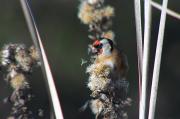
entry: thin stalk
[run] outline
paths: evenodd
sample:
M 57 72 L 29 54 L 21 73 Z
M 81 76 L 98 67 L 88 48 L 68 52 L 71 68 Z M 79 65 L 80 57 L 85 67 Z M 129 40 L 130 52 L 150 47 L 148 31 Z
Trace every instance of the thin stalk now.
M 180 20 L 180 14 L 174 11 L 167 8 L 166 11 L 167 14 L 179 20 Z M 151 5 L 156 8 L 160 10 L 162 10 L 162 6 L 157 3 L 153 1 L 151 1 Z
M 140 101 L 141 93 L 141 88 L 142 72 L 142 54 L 143 50 L 142 45 L 142 29 L 141 14 L 141 5 L 140 0 L 134 0 L 134 5 L 135 15 L 136 31 L 136 37 L 137 41 L 136 39 L 137 45 L 137 51 L 138 61 L 138 65 L 139 81 L 139 99 Z
M 144 11 L 145 9 L 144 16 L 144 38 L 143 53 L 143 57 L 142 74 L 142 92 L 140 102 L 139 119 L 145 119 L 146 117 L 146 93 L 147 87 L 148 71 L 149 56 L 150 44 L 150 40 L 151 24 L 151 9 L 150 0 L 145 0 L 144 3 Z
M 161 59 L 162 54 L 163 42 L 165 27 L 166 17 L 166 13 L 168 2 L 168 0 L 163 0 L 163 5 L 161 14 L 160 23 L 158 37 L 156 49 L 155 61 L 154 66 L 153 75 L 152 82 L 151 93 L 150 100 L 149 115 L 148 119 L 154 119 L 155 114 L 156 102 L 158 89 L 159 75 L 160 71 Z
M 29 5 L 27 0 L 20 0 L 21 5 L 24 13 L 25 17 L 29 30 L 30 33 L 34 44 L 38 51 L 39 51 L 41 63 L 42 64 L 41 67 L 46 80 L 47 85 L 50 96 L 51 102 L 52 100 L 52 105 L 54 110 L 56 119 L 63 119 L 63 116 L 60 103 L 59 100 L 55 85 L 52 74 L 50 68 L 45 51 L 38 31 L 34 18 Z

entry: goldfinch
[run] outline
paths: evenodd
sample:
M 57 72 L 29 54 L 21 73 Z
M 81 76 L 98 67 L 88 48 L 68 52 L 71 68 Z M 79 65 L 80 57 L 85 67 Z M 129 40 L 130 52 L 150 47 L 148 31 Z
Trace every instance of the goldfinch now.
M 102 40 L 95 40 L 93 44 L 92 45 L 92 52 L 96 54 L 96 58 L 95 59 L 94 64 L 102 64 L 111 68 L 112 75 L 111 78 L 113 78 L 115 80 L 122 79 L 123 81 L 126 77 L 128 69 L 128 64 L 127 59 L 125 55 L 122 51 L 118 50 L 116 46 L 113 42 L 112 40 L 105 38 L 100 39 Z

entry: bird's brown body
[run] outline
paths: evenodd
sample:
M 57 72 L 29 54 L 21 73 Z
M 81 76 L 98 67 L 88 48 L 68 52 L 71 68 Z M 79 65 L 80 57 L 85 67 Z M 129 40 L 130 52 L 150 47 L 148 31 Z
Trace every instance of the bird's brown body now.
M 112 69 L 113 70 L 112 73 L 117 75 L 116 78 L 118 78 L 125 79 L 128 69 L 128 65 L 127 60 L 125 55 L 122 51 L 118 51 L 118 50 L 114 48 L 111 53 L 110 55 L 106 55 L 102 54 L 97 55 L 96 59 L 95 60 L 95 64 L 98 64 L 110 66 Z

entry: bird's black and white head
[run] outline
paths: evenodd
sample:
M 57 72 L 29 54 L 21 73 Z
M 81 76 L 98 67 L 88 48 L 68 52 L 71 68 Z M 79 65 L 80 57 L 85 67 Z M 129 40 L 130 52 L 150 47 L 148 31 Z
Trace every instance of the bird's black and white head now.
M 112 40 L 104 38 L 100 39 L 102 40 L 98 40 L 94 41 L 93 46 L 96 50 L 97 55 L 98 54 L 106 55 L 108 55 L 106 56 L 111 55 L 114 45 Z

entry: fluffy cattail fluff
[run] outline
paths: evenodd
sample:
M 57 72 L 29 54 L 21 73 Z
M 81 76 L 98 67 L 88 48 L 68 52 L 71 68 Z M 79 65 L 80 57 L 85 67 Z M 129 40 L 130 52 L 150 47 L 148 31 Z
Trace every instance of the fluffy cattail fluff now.
M 88 86 L 91 91 L 96 92 L 103 90 L 105 90 L 109 83 L 110 83 L 110 79 L 108 78 L 110 71 L 110 67 L 106 66 L 102 64 L 97 65 L 94 64 L 90 65 L 88 68 L 87 66 L 87 70 L 86 72 L 90 74 Z
M 40 60 L 39 62 L 40 57 L 38 52 L 34 46 L 31 46 L 29 49 L 30 54 L 29 52 L 29 54 L 34 62 L 35 63 L 36 63 L 40 64 Z
M 114 40 L 115 36 L 114 32 L 110 30 L 109 31 L 103 32 L 102 36 L 100 37 L 105 38 L 109 39 Z
M 33 61 L 31 57 L 29 56 L 28 52 L 24 46 L 20 47 L 17 47 L 15 53 L 15 59 L 19 66 L 20 67 L 21 67 L 23 71 L 27 72 L 31 70 L 32 65 Z
M 108 19 L 112 17 L 113 15 L 114 17 L 114 8 L 110 6 L 106 6 L 98 9 L 96 9 L 96 7 L 90 4 L 86 1 L 82 2 L 82 3 L 79 9 L 80 9 L 80 11 L 78 15 L 78 16 L 84 24 L 90 24 L 97 23 L 104 19 Z
M 15 89 L 19 89 L 21 86 L 22 88 L 24 84 L 25 86 L 26 81 L 25 76 L 22 74 L 18 73 L 13 77 L 12 77 L 10 81 L 11 87 L 13 87 Z
M 111 23 L 111 19 L 114 15 L 114 8 L 110 6 L 102 6 L 102 4 L 89 4 L 92 3 L 98 3 L 102 0 L 92 0 L 91 2 L 89 1 L 82 1 L 81 6 L 80 4 L 78 16 L 79 18 L 82 22 L 83 23 L 89 25 L 90 31 L 94 31 L 98 33 L 103 32 L 101 31 L 106 30 L 110 27 Z M 97 34 L 100 35 L 102 34 Z
M 28 49 L 24 46 L 26 45 L 20 44 L 7 44 L 9 45 L 5 45 L 1 52 L 1 64 L 4 66 L 10 67 L 8 66 L 13 65 L 19 70 L 21 70 L 25 72 L 30 72 L 32 67 L 33 67 L 34 63 L 36 63 L 39 59 L 38 60 L 39 56 L 38 57 L 37 53 L 32 54 L 32 52 L 29 52 L 29 50 L 32 51 L 31 49 L 33 48 Z
M 97 119 L 127 119 L 128 117 L 126 112 L 126 108 L 130 105 L 131 101 L 128 97 L 127 99 L 127 93 L 128 85 L 129 85 L 128 81 L 121 79 L 112 79 L 111 77 L 113 70 L 112 68 L 105 64 L 101 63 L 98 64 L 93 62 L 90 66 L 87 67 L 87 73 L 89 74 L 89 78 L 88 87 L 92 92 L 91 96 L 95 99 L 93 99 L 90 102 L 90 108 L 91 108 L 93 113 L 95 114 Z
M 29 49 L 22 44 L 7 44 L 9 45 L 5 45 L 1 51 L 0 58 L 0 63 L 4 72 L 7 72 L 6 81 L 9 83 L 13 90 L 12 94 L 7 98 L 6 98 L 5 102 L 9 102 L 13 104 L 10 115 L 8 118 L 9 119 L 34 119 L 32 111 L 28 108 L 28 106 L 31 102 L 32 96 L 30 84 L 28 82 L 26 75 L 31 73 L 34 65 L 37 65 L 37 62 L 39 62 L 39 56 L 37 52 L 33 46 Z
M 95 4 L 99 4 L 104 2 L 104 0 L 88 0 L 87 2 L 90 4 L 95 5 Z
M 94 8 L 94 7 L 86 2 L 85 0 L 81 5 L 79 9 L 80 9 L 80 11 L 78 15 L 78 16 L 84 24 L 89 24 L 93 22 L 93 14 L 92 16 Z

